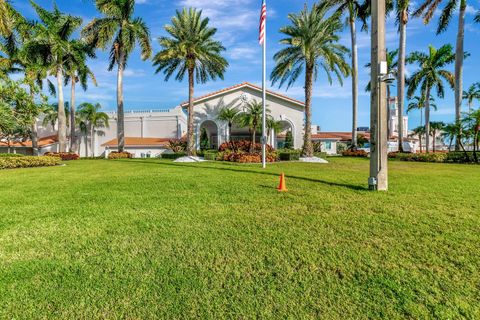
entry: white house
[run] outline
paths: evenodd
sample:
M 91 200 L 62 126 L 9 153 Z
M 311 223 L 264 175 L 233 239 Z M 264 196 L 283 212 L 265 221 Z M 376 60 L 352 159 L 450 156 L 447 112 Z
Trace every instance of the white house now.
M 249 135 L 248 128 L 240 128 L 234 125 L 230 133 L 228 129 L 228 123 L 217 119 L 218 114 L 222 107 L 237 108 L 241 112 L 250 101 L 262 101 L 262 88 L 250 83 L 246 82 L 217 91 L 195 99 L 194 102 L 194 121 L 196 142 L 198 147 L 200 142 L 200 131 L 205 128 L 212 148 L 216 148 L 224 142 L 231 140 L 249 139 Z M 303 143 L 302 141 L 304 118 L 304 103 L 300 101 L 272 91 L 267 91 L 267 106 L 273 119 L 281 122 L 282 128 L 276 135 L 272 132 L 269 133 L 269 138 L 268 143 L 275 147 L 282 147 L 287 131 L 292 131 L 294 148 L 301 148 Z M 181 107 L 186 109 L 189 102 L 184 102 Z M 260 137 L 257 137 L 257 141 L 260 141 Z

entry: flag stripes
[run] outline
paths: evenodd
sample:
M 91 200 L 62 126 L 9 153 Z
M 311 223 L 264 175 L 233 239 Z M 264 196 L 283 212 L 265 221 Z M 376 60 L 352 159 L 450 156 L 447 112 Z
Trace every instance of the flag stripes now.
M 260 17 L 259 36 L 259 41 L 260 45 L 263 45 L 265 38 L 265 32 L 266 16 L 267 12 L 265 0 L 263 0 L 262 5 L 262 7 Z

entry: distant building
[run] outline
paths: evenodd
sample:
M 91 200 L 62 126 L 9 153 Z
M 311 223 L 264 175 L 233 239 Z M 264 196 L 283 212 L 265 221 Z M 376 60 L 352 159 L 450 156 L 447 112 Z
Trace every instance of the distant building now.
M 399 127 L 398 106 L 398 102 L 397 97 L 391 97 L 388 104 L 389 110 L 388 126 L 388 130 L 390 139 L 394 138 L 398 138 L 399 134 Z M 408 117 L 407 115 L 403 115 L 403 135 L 405 138 L 408 137 Z

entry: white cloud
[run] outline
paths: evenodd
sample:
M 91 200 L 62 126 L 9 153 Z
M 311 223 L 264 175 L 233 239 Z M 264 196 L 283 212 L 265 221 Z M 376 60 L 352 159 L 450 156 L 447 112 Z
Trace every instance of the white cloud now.
M 258 58 L 260 58 L 260 52 L 259 46 L 255 47 L 251 45 L 241 45 L 230 48 L 227 52 L 227 54 L 231 59 L 236 60 L 242 60 L 246 59 L 250 60 Z M 258 61 L 255 62 L 259 62 L 259 59 Z

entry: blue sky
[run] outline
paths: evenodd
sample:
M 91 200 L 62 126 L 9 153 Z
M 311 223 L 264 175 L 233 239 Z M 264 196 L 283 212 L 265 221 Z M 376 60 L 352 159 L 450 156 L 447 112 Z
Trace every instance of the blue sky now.
M 204 94 L 245 81 L 261 84 L 261 49 L 257 42 L 258 34 L 258 23 L 261 0 L 137 0 L 135 15 L 144 18 L 151 31 L 154 53 L 160 49 L 156 38 L 165 34 L 163 26 L 169 22 L 176 9 L 184 7 L 194 7 L 203 9 L 203 14 L 209 17 L 212 25 L 218 29 L 217 37 L 227 49 L 225 55 L 230 64 L 223 80 L 212 81 L 196 87 L 196 96 Z M 187 82 L 180 83 L 173 80 L 165 82 L 162 74 L 156 74 L 151 61 L 142 61 L 138 50 L 131 55 L 126 73 L 125 86 L 126 109 L 147 109 L 172 108 L 188 98 Z M 347 131 L 351 129 L 351 78 L 345 79 L 343 87 L 337 82 L 330 86 L 322 74 L 315 84 L 313 94 L 313 122 L 321 126 L 323 131 Z M 99 51 L 97 59 L 89 63 L 98 80 L 98 88 L 90 84 L 88 92 L 78 91 L 77 102 L 100 102 L 105 110 L 115 110 L 116 73 L 107 71 L 107 53 Z M 273 56 L 282 46 L 278 42 L 281 38 L 280 27 L 288 23 L 287 13 L 300 11 L 305 3 L 300 0 L 269 0 L 268 8 L 267 39 L 268 43 L 267 60 L 269 74 L 274 65 Z M 435 31 L 438 13 L 430 25 L 424 26 L 420 19 L 412 19 L 408 26 L 407 37 L 407 53 L 418 50 L 425 51 L 430 43 L 437 47 L 449 43 L 455 45 L 457 18 L 452 19 L 449 29 L 443 34 L 436 36 Z M 480 3 L 476 0 L 470 2 L 467 8 L 465 40 L 465 50 L 472 55 L 465 61 L 464 80 L 464 88 L 479 80 L 480 68 L 477 61 L 480 45 L 477 40 L 480 36 L 480 24 L 473 24 L 473 15 L 476 9 L 480 8 Z M 359 126 L 369 126 L 369 96 L 364 90 L 369 78 L 369 71 L 363 67 L 370 59 L 370 38 L 368 33 L 358 32 L 359 60 Z M 96 11 L 92 0 L 56 0 L 57 4 L 62 11 L 82 17 L 86 23 L 96 16 L 100 16 Z M 448 90 L 445 99 L 437 99 L 438 111 L 432 113 L 432 121 L 452 121 L 454 116 L 453 91 Z M 398 45 L 398 35 L 393 16 L 387 19 L 386 45 L 390 49 L 396 49 Z M 301 79 L 287 91 L 277 88 L 273 89 L 299 99 L 303 100 L 303 79 Z M 27 0 L 12 0 L 14 6 L 27 17 L 35 19 L 35 14 Z M 418 112 L 410 113 L 410 128 L 418 126 L 420 119 Z M 341 34 L 341 42 L 349 47 L 350 41 L 348 29 L 346 28 Z M 52 8 L 53 0 L 37 0 L 39 4 L 47 8 Z M 407 66 L 407 74 L 415 70 L 415 66 Z M 69 90 L 65 90 L 66 98 L 69 99 Z M 307 1 L 310 6 L 315 1 Z M 396 93 L 396 88 L 392 86 L 392 91 Z M 449 68 L 453 72 L 453 63 Z

